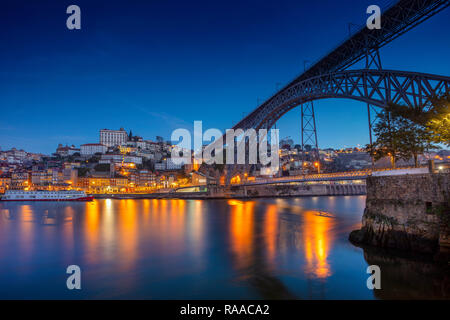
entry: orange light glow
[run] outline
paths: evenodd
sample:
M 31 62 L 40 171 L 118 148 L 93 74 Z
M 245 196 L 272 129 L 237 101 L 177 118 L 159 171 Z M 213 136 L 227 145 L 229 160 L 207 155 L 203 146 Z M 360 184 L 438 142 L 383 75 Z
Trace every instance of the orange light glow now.
M 230 183 L 233 184 L 240 184 L 241 182 L 241 177 L 238 175 L 234 176 L 236 177 L 231 178 Z
M 233 203 L 231 206 L 230 226 L 231 246 L 236 258 L 236 263 L 238 268 L 246 268 L 251 262 L 253 255 L 254 209 L 254 201 L 242 201 L 230 200 L 229 204 Z
M 306 211 L 304 214 L 304 240 L 306 264 L 306 271 L 318 278 L 328 278 L 331 274 L 331 270 L 328 261 L 328 255 L 332 241 L 330 230 L 333 228 L 334 222 L 332 218 L 320 216 L 317 211 Z
M 266 212 L 264 227 L 264 236 L 267 249 L 267 258 L 269 263 L 273 263 L 275 258 L 276 252 L 277 243 L 278 227 L 278 220 L 277 205 L 269 205 Z

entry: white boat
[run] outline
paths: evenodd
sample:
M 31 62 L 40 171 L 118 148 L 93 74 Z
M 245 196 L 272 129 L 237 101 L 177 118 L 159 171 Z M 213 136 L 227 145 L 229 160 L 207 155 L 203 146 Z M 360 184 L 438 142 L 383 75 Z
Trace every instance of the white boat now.
M 73 190 L 65 191 L 35 191 L 13 190 L 7 190 L 3 196 L 1 197 L 0 201 L 89 201 L 93 200 L 93 196 L 87 196 L 84 191 L 77 191 Z

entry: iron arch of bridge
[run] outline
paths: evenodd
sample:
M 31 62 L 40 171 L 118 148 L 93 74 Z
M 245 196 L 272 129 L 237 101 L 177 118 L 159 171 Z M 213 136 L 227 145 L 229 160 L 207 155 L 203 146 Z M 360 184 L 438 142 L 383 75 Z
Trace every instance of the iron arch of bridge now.
M 314 77 L 300 82 L 289 87 L 280 92 L 255 110 L 237 124 L 234 129 L 240 128 L 245 130 L 251 128 L 271 128 L 279 118 L 292 109 L 309 101 L 330 98 L 342 98 L 353 99 L 383 108 L 390 103 L 402 104 L 412 108 L 424 108 L 429 99 L 437 95 L 450 90 L 450 77 L 412 72 L 388 70 L 361 69 L 363 70 L 350 70 L 332 73 Z

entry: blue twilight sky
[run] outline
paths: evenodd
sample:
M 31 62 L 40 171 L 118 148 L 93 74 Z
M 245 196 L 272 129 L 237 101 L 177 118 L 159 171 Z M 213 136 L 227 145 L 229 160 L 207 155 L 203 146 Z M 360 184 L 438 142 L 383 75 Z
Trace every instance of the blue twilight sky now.
M 100 128 L 124 128 L 147 139 L 160 135 L 168 139 L 175 128 L 192 129 L 194 120 L 202 120 L 204 128 L 228 129 L 247 113 L 255 108 L 258 100 L 269 97 L 277 87 L 285 84 L 302 71 L 304 60 L 316 61 L 348 36 L 348 22 L 365 25 L 367 5 L 375 4 L 385 6 L 389 0 L 363 0 L 267 1 L 239 0 L 177 1 L 173 0 L 81 1 L 2 0 L 0 10 L 0 147 L 4 150 L 14 146 L 28 151 L 50 153 L 54 151 L 58 143 L 78 145 L 97 141 Z M 450 8 L 396 40 L 381 51 L 384 68 L 425 72 L 446 75 L 450 75 Z M 368 143 L 366 106 L 359 102 L 332 99 L 319 101 L 315 104 L 320 147 L 342 147 Z M 281 138 L 291 136 L 297 143 L 300 138 L 300 113 L 298 107 L 285 115 L 278 123 Z M 66 25 L 66 7 L 74 3 L 81 7 L 81 30 L 67 30 Z

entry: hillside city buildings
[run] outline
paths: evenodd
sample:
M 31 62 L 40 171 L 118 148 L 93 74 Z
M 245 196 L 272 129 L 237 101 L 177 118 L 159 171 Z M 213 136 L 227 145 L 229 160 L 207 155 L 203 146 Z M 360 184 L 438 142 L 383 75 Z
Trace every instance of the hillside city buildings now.
M 144 139 L 122 129 L 118 130 L 100 129 L 99 141 L 84 144 L 78 147 L 59 144 L 52 155 L 35 154 L 14 148 L 0 152 L 0 194 L 9 189 L 37 190 L 42 189 L 51 190 L 82 189 L 91 193 L 138 192 L 152 192 L 160 189 L 175 188 L 182 186 L 224 183 L 225 166 L 216 165 L 184 164 L 175 163 L 171 158 L 172 144 L 158 137 L 157 142 Z M 280 141 L 280 169 L 277 173 L 268 172 L 263 168 L 256 166 L 249 171 L 238 173 L 231 179 L 231 183 L 238 183 L 264 176 L 296 176 L 310 173 L 339 172 L 372 168 L 372 160 L 366 151 L 357 147 L 337 150 L 331 148 L 316 150 L 306 146 L 304 151 L 290 139 Z M 419 160 L 423 165 L 432 158 L 437 164 L 450 162 L 450 151 L 442 150 L 438 152 L 431 152 L 421 156 Z M 389 167 L 389 159 L 381 159 L 374 164 L 375 168 Z M 398 161 L 398 166 L 412 166 L 413 162 Z

